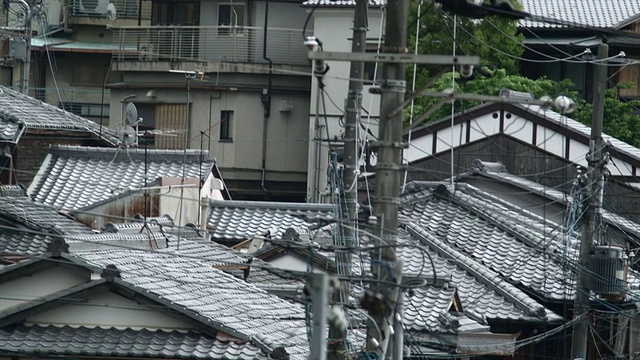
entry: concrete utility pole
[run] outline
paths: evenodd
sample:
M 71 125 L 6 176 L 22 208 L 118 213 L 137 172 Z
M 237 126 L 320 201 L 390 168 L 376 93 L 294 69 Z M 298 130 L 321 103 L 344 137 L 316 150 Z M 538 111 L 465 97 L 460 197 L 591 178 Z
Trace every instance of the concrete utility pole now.
M 606 61 L 594 62 L 594 86 L 592 122 L 588 159 L 588 182 L 587 187 L 588 205 L 586 211 L 587 218 L 583 227 L 579 256 L 579 263 L 574 310 L 574 318 L 582 318 L 574 324 L 572 343 L 572 359 L 587 359 L 587 348 L 589 325 L 587 315 L 589 311 L 589 298 L 590 294 L 589 283 L 589 276 L 586 270 L 589 265 L 589 255 L 594 242 L 598 240 L 598 227 L 601 217 L 601 206 L 603 187 L 603 148 L 602 131 L 604 107 L 604 98 L 607 80 L 607 66 Z M 598 48 L 597 60 L 608 58 L 608 45 L 603 43 Z
M 31 49 L 32 25 L 32 20 L 33 12 L 31 8 L 30 3 L 24 0 L 11 0 L 10 2 L 18 3 L 22 8 L 24 12 L 24 39 L 19 40 L 22 46 L 16 45 L 17 47 L 21 47 L 22 52 L 18 50 L 14 56 L 14 60 L 20 63 L 19 70 L 18 91 L 28 95 L 30 70 Z M 15 67 L 14 69 L 14 74 L 16 74 Z
M 344 144 L 344 197 L 340 204 L 342 215 L 342 234 L 345 246 L 351 247 L 355 244 L 357 213 L 357 185 L 359 150 L 358 130 L 362 100 L 364 65 L 364 61 L 353 60 L 350 66 L 350 76 L 348 96 L 345 102 L 345 110 L 346 114 Z M 368 0 L 356 0 L 354 15 L 354 21 L 352 47 L 352 53 L 364 53 L 366 49 L 367 17 Z M 329 329 L 328 360 L 338 360 L 347 358 L 345 343 L 341 340 L 345 337 L 344 331 L 334 324 Z M 338 274 L 350 276 L 351 267 L 351 251 L 342 253 L 338 252 L 336 261 L 338 268 Z M 349 281 L 344 281 L 333 299 L 348 302 L 350 294 Z
M 381 101 L 379 131 L 379 141 L 375 144 L 377 148 L 375 207 L 374 211 L 380 231 L 381 237 L 380 245 L 394 245 L 397 240 L 399 196 L 403 171 L 402 161 L 403 149 L 403 112 L 395 110 L 403 104 L 406 90 L 405 65 L 399 62 L 390 62 L 383 65 L 381 89 Z M 397 287 L 392 286 L 387 282 L 396 282 L 395 274 L 397 274 L 395 248 L 386 246 L 371 255 L 381 261 L 372 262 L 372 274 L 382 282 L 372 284 L 376 291 L 384 296 L 383 304 L 385 311 L 371 314 L 377 326 L 370 324 L 367 333 L 367 350 L 380 352 L 383 356 L 387 349 L 379 346 L 386 343 L 391 335 L 389 331 L 380 335 L 378 329 L 388 329 L 389 312 L 394 313 L 397 299 Z M 387 9 L 383 52 L 403 54 L 407 53 L 407 32 L 408 0 L 388 0 Z
M 327 334 L 326 330 L 327 322 L 327 312 L 329 305 L 329 277 L 325 274 L 312 274 L 311 279 L 312 311 L 313 311 L 312 328 L 312 335 L 309 360 L 326 360 L 326 346 Z

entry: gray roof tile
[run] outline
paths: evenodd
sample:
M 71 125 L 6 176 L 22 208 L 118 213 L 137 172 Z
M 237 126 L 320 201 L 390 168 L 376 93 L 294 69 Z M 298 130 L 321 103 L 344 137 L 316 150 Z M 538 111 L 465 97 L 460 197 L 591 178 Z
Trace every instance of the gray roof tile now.
M 73 146 L 57 146 L 50 149 L 49 154 L 29 189 L 29 193 L 35 200 L 67 210 L 76 210 L 88 207 L 116 196 L 122 192 L 143 188 L 145 184 L 145 155 L 147 164 L 148 184 L 160 177 L 183 177 L 183 171 L 186 177 L 206 177 L 211 173 L 214 162 L 208 159 L 208 152 L 197 150 L 187 150 L 186 154 L 181 150 L 164 150 L 150 149 L 145 153 L 144 149 L 101 148 Z
M 44 253 L 47 251 L 47 247 L 53 238 L 52 236 L 36 234 L 22 231 L 18 231 L 3 229 L 0 232 L 0 254 L 25 255 L 36 255 Z
M 75 254 L 92 264 L 102 267 L 111 264 L 116 264 L 121 273 L 123 281 L 172 303 L 175 306 L 184 307 L 210 321 L 213 328 L 222 329 L 230 329 L 255 343 L 264 345 L 272 349 L 283 345 L 293 359 L 306 359 L 308 349 L 304 308 L 300 305 L 288 302 L 270 294 L 231 275 L 214 268 L 215 262 L 204 259 L 178 257 L 161 249 L 155 252 L 117 249 L 103 249 Z M 158 269 L 163 269 L 159 274 Z
M 17 143 L 19 139 L 25 129 L 61 130 L 75 132 L 80 132 L 92 134 L 97 137 L 101 136 L 106 141 L 115 145 L 119 140 L 117 133 L 107 127 L 100 129 L 100 125 L 94 122 L 58 108 L 29 96 L 23 94 L 4 86 L 0 86 L 0 140 Z
M 36 231 L 44 231 L 57 234 L 90 234 L 94 232 L 88 227 L 62 214 L 56 209 L 41 203 L 35 202 L 27 197 L 0 197 L 0 218 L 16 223 L 20 224 Z
M 188 331 L 141 330 L 91 327 L 50 326 L 36 325 L 28 326 L 22 325 L 15 325 L 0 329 L 0 351 L 32 356 L 69 356 L 118 357 L 122 358 L 133 357 L 199 359 L 222 359 L 235 360 L 262 358 L 269 358 L 258 347 L 250 343 L 215 338 L 198 332 Z
M 212 239 L 216 241 L 237 241 L 262 235 L 270 231 L 270 237 L 281 238 L 287 228 L 311 228 L 317 225 L 316 220 L 330 220 L 334 218 L 334 206 L 329 204 L 282 203 L 272 202 L 244 201 L 224 201 L 212 200 L 211 205 L 208 226 L 211 232 Z
M 633 0 L 599 0 L 595 1 L 589 0 L 520 0 L 524 11 L 528 12 L 534 15 L 576 23 L 592 27 L 603 28 L 619 28 L 626 25 L 640 14 L 640 2 Z M 541 28 L 553 28 L 562 26 L 551 24 L 538 22 L 534 22 L 526 20 L 520 23 L 522 27 Z
M 458 190 L 449 199 L 444 199 L 434 196 L 429 196 L 402 210 L 402 214 L 415 224 L 452 248 L 456 249 L 470 258 L 482 263 L 514 284 L 519 284 L 551 299 L 562 299 L 573 296 L 566 288 L 565 268 L 554 261 L 550 254 L 542 251 L 540 245 L 547 245 L 554 237 L 538 235 L 522 222 L 522 217 L 516 215 L 509 209 L 486 198 L 479 199 Z M 506 215 L 513 215 L 518 221 Z
M 561 317 L 548 310 L 527 295 L 521 290 L 499 278 L 495 272 L 491 271 L 488 267 L 455 249 L 420 227 L 414 227 L 410 225 L 414 234 L 401 229 L 399 239 L 400 243 L 411 243 L 426 246 L 433 260 L 436 273 L 439 277 L 445 276 L 451 279 L 451 284 L 457 287 L 459 297 L 465 313 L 473 314 L 493 320 L 551 321 L 560 321 Z M 398 254 L 404 261 L 404 273 L 416 276 L 421 270 L 425 276 L 432 273 L 430 259 L 412 247 L 398 247 Z M 426 238 L 428 243 L 419 239 Z

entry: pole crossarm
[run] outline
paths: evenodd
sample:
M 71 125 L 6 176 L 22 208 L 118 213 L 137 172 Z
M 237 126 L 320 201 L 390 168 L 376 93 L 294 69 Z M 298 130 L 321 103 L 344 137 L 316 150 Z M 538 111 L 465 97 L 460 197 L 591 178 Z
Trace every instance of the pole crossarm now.
M 308 58 L 311 60 L 339 61 L 357 61 L 383 63 L 410 64 L 450 65 L 467 65 L 471 66 L 480 64 L 480 58 L 477 56 L 461 56 L 433 55 L 394 53 L 362 53 L 340 52 L 308 51 Z

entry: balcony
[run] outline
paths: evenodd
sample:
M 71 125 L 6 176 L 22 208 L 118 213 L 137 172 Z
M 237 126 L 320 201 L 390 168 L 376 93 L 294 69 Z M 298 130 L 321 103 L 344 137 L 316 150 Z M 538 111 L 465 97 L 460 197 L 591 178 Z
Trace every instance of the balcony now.
M 117 48 L 114 52 L 114 62 L 148 62 L 217 63 L 264 64 L 268 62 L 263 59 L 264 39 L 264 28 L 260 27 L 184 26 L 177 27 L 165 26 L 152 26 L 148 27 L 132 26 L 110 27 L 114 31 L 113 38 Z M 306 48 L 303 44 L 302 37 L 302 30 L 295 29 L 269 28 L 266 54 L 275 65 L 308 66 Z

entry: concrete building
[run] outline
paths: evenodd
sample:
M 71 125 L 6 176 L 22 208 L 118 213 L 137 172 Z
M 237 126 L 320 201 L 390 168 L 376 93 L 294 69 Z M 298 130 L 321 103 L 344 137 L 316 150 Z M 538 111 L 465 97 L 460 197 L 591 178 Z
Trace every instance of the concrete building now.
M 309 130 L 309 149 L 307 185 L 307 196 L 310 202 L 330 202 L 330 192 L 327 180 L 327 170 L 330 159 L 329 155 L 333 150 L 342 151 L 343 144 L 341 140 L 344 134 L 344 101 L 347 97 L 350 62 L 327 62 L 330 69 L 324 78 L 324 94 L 320 93 L 317 79 L 313 79 L 311 90 Z M 332 2 L 317 0 L 305 1 L 305 6 L 313 10 L 313 34 L 322 42 L 324 51 L 350 52 L 352 35 L 355 0 Z M 361 117 L 360 138 L 364 141 L 371 139 L 370 134 L 377 136 L 377 129 L 379 109 L 379 96 L 370 94 L 369 90 L 382 67 L 368 62 L 365 66 L 365 80 L 362 103 L 363 109 Z M 378 52 L 381 36 L 383 13 L 381 6 L 386 2 L 378 0 L 370 0 L 368 14 L 367 51 Z M 329 139 L 336 141 L 325 141 Z
M 219 166 L 234 199 L 304 200 L 307 165 L 308 132 L 307 111 L 309 107 L 310 71 L 303 42 L 303 31 L 306 15 L 299 3 L 287 1 L 218 1 L 168 2 L 152 1 L 152 17 L 150 26 L 124 26 L 112 27 L 115 44 L 118 49 L 114 54 L 112 70 L 122 74 L 121 82 L 110 82 L 110 108 L 119 110 L 127 99 L 136 104 L 143 128 L 174 132 L 174 141 L 166 143 L 166 136 L 159 134 L 148 136 L 147 143 L 160 147 L 179 149 L 185 147 L 208 150 Z M 120 111 L 111 111 L 109 121 L 110 126 L 118 126 L 123 122 Z M 185 76 L 185 72 L 197 72 L 197 76 Z

